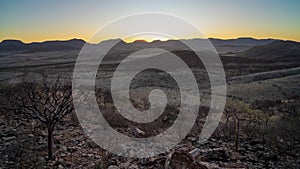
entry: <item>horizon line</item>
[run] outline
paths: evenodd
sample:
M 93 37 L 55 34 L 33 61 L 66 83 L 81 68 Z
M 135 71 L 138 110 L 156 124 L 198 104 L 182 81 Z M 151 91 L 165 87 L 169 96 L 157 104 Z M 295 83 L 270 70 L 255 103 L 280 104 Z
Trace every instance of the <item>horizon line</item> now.
M 186 38 L 172 39 L 172 38 L 165 40 L 155 39 L 151 41 L 148 41 L 144 39 L 137 39 L 133 41 L 130 41 L 128 42 L 121 38 L 116 38 L 106 39 L 95 43 L 87 41 L 83 39 L 75 37 L 74 38 L 66 39 L 47 39 L 42 41 L 38 41 L 24 42 L 24 40 L 15 38 L 11 38 L 3 39 L 2 40 L 0 43 L 2 43 L 5 41 L 19 41 L 25 44 L 39 43 L 50 42 L 62 42 L 74 40 L 81 40 L 85 42 L 85 43 L 94 44 L 99 44 L 99 43 L 111 40 L 115 40 L 119 39 L 126 43 L 132 43 L 140 41 L 142 41 L 146 43 L 151 43 L 157 41 L 166 42 L 172 40 L 189 40 L 202 39 L 206 39 L 213 40 L 211 39 L 218 40 L 230 40 L 245 39 L 264 40 L 273 40 L 290 41 L 299 42 L 300 44 L 300 41 L 296 40 L 289 39 L 285 39 L 271 38 L 272 37 L 266 38 L 257 38 L 249 36 L 239 36 L 241 37 L 231 38 L 219 38 L 215 37 L 201 38 Z

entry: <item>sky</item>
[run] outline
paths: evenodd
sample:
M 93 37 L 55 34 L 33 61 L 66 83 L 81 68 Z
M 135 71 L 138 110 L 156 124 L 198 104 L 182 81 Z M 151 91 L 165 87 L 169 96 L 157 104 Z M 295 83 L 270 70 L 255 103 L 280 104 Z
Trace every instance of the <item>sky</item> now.
M 34 0 L 0 0 L 0 21 L 1 25 L 0 34 L 0 41 L 7 39 L 18 39 L 28 43 L 33 42 L 51 40 L 65 40 L 75 38 L 82 39 L 88 41 L 92 35 L 105 25 L 112 21 L 122 17 L 139 13 L 152 12 L 169 14 L 183 19 L 197 27 L 207 37 L 227 39 L 242 37 L 252 37 L 260 39 L 265 38 L 271 38 L 300 41 L 300 1 L 296 0 L 213 0 L 206 1 L 202 0 L 127 0 L 42 0 L 38 1 Z M 194 38 L 193 35 L 187 35 L 181 38 Z M 110 38 L 109 32 L 106 37 Z

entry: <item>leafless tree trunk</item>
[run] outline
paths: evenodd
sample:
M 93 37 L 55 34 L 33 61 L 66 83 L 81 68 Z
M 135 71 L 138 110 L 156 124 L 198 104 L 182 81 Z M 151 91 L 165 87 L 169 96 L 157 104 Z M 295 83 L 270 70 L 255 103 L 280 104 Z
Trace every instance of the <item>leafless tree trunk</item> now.
M 53 130 L 50 128 L 48 128 L 48 141 L 47 139 L 48 143 L 48 148 L 47 146 L 48 150 L 48 158 L 49 160 L 53 160 Z
M 235 118 L 235 150 L 238 151 L 239 141 L 239 124 L 240 122 L 238 118 Z

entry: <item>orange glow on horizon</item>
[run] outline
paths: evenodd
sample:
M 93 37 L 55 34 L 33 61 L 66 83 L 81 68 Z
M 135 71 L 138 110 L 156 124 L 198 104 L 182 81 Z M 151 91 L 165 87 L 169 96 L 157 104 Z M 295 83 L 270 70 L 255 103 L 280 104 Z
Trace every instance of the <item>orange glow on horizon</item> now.
M 56 38 L 50 35 L 41 37 L 35 36 L 25 35 L 27 36 L 19 36 L 18 38 L 14 36 L 5 36 L 7 37 L 0 38 L 0 43 L 4 40 L 12 39 L 15 40 L 19 40 L 25 43 L 39 42 L 50 41 L 60 40 L 61 41 L 73 39 L 81 39 L 87 42 L 94 43 L 99 43 L 99 42 L 111 39 L 117 39 L 117 37 L 110 37 L 108 36 L 104 38 L 97 41 L 89 41 L 90 37 L 88 35 L 78 36 L 74 35 L 68 36 L 69 35 L 63 36 L 59 36 Z M 291 38 L 280 36 L 272 36 L 264 35 L 266 36 L 258 35 L 243 35 L 243 34 L 240 36 L 236 34 L 229 34 L 225 35 L 217 34 L 207 34 L 209 35 L 205 37 L 207 38 L 226 39 L 235 39 L 243 37 L 249 37 L 257 39 L 269 39 L 267 38 L 273 39 L 288 40 L 300 42 L 300 36 Z M 143 40 L 147 42 L 152 42 L 157 40 L 162 41 L 172 40 L 185 39 L 194 39 L 199 37 L 197 37 L 192 36 L 188 37 L 176 38 L 171 38 L 160 36 L 135 36 L 126 38 L 122 37 L 118 37 L 120 38 L 127 43 L 131 43 L 135 41 Z

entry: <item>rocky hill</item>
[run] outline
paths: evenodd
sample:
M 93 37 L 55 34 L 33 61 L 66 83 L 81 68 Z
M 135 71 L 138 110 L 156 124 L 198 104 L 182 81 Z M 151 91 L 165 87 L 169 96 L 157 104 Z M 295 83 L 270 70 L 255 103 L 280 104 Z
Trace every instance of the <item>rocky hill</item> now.
M 242 56 L 248 57 L 265 58 L 274 58 L 285 57 L 289 57 L 293 56 L 298 57 L 300 56 L 300 43 L 292 41 L 278 41 L 266 45 L 260 46 L 255 46 L 250 49 L 245 51 L 240 54 Z

